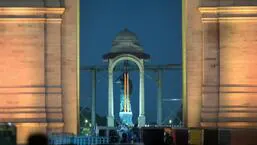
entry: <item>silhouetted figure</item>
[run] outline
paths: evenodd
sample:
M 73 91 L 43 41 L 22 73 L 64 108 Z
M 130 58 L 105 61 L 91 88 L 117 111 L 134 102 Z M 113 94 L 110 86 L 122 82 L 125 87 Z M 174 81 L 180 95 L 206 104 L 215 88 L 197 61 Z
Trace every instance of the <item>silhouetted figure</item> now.
M 29 136 L 28 141 L 28 145 L 48 145 L 48 140 L 47 136 L 41 133 L 36 133 L 38 134 L 33 134 Z
M 135 143 L 140 142 L 140 138 L 138 125 L 136 123 L 132 129 L 133 136 L 132 136 L 134 144 Z
M 128 142 L 127 139 L 127 135 L 128 134 L 124 133 L 122 134 L 122 138 L 120 142 L 123 143 L 127 143 Z
M 115 130 L 111 130 L 110 133 L 110 143 L 118 143 L 119 141 L 119 136 Z
M 174 145 L 172 136 L 168 133 L 166 131 L 164 134 L 164 141 L 165 145 Z

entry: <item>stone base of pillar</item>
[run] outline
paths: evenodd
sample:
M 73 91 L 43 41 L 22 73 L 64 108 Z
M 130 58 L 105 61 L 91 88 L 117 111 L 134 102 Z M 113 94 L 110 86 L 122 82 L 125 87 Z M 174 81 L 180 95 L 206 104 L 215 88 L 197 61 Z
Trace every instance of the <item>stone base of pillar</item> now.
M 157 125 L 162 125 L 162 122 L 159 118 L 157 121 Z
M 145 120 L 146 120 L 144 115 L 140 115 L 138 118 L 138 126 L 141 127 L 145 126 Z
M 112 116 L 108 116 L 107 119 L 107 126 L 110 127 L 114 127 L 114 117 Z

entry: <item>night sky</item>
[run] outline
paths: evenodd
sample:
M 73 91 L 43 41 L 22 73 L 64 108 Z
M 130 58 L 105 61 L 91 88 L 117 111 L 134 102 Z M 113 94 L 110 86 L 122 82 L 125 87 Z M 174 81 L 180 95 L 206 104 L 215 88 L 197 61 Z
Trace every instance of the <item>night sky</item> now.
M 143 47 L 145 52 L 151 55 L 151 60 L 147 64 L 181 64 L 182 60 L 182 25 L 181 20 L 182 16 L 181 9 L 181 0 L 80 0 L 81 8 L 80 41 L 80 60 L 81 67 L 87 65 L 101 65 L 105 64 L 102 59 L 102 55 L 110 51 L 112 41 L 118 32 L 127 27 L 131 31 L 136 33 Z M 145 72 L 145 97 L 146 101 L 145 110 L 147 120 L 147 123 L 156 122 L 156 103 L 157 93 L 156 84 L 154 80 L 155 73 L 149 72 Z M 182 70 L 179 70 L 164 72 L 163 79 L 163 98 L 181 98 L 182 94 Z M 96 111 L 99 115 L 103 116 L 107 115 L 107 110 L 108 85 L 107 72 L 97 73 L 97 88 Z M 91 95 L 91 74 L 88 72 L 81 72 L 81 105 L 90 107 Z M 138 115 L 139 80 L 139 76 L 137 72 L 131 72 L 134 89 L 131 99 L 134 121 Z M 163 120 L 166 121 L 173 118 L 180 106 L 181 102 L 164 102 Z M 115 107 L 115 114 L 118 118 L 119 106 L 119 86 L 115 85 L 114 89 Z M 115 73 L 113 76 L 118 77 L 120 73 Z

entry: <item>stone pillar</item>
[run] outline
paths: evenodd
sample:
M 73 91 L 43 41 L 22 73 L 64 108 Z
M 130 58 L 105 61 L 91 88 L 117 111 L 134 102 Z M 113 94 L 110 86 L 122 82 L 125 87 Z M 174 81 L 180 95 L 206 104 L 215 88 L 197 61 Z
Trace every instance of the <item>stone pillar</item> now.
M 143 59 L 141 62 L 141 66 L 142 68 L 140 70 L 140 92 L 139 96 L 140 94 L 139 99 L 139 112 L 138 123 L 139 127 L 141 127 L 145 125 L 145 106 L 144 101 L 145 103 L 144 98 L 144 72 Z
M 37 132 L 47 133 L 47 128 L 51 128 L 51 131 L 61 132 L 64 124 L 63 123 L 61 97 L 62 93 L 61 84 L 61 25 L 64 8 L 54 7 L 45 8 L 37 2 L 38 6 L 24 4 L 22 8 L 18 2 L 8 2 L 8 3 L 1 1 L 0 24 L 1 45 L 0 70 L 1 79 L 0 86 L 0 105 L 1 109 L 0 114 L 0 122 L 13 122 L 17 128 L 17 144 L 25 144 L 27 139 L 30 134 Z
M 157 124 L 160 125 L 162 124 L 162 72 L 160 69 L 158 72 L 158 80 L 157 85 L 158 89 L 157 104 Z
M 79 60 L 80 60 L 79 56 L 79 16 L 79 0 L 74 0 L 72 1 L 68 0 L 64 0 L 65 4 L 65 9 L 66 7 L 65 13 L 62 18 L 63 18 L 62 30 L 61 35 L 62 33 L 62 41 L 61 45 L 62 45 L 61 51 L 62 57 L 61 55 L 62 64 L 61 68 L 62 73 L 61 77 L 62 77 L 63 96 L 62 101 L 63 109 L 64 131 L 65 133 L 69 133 L 76 134 L 79 132 L 79 119 L 80 121 L 79 114 L 80 105 L 79 88 Z
M 218 118 L 219 102 L 219 87 L 220 83 L 219 78 L 220 80 L 219 73 L 220 75 L 219 62 L 219 22 L 218 24 L 216 20 L 212 22 L 203 22 L 203 56 L 202 54 L 203 60 L 203 78 L 202 95 L 202 99 L 201 120 L 201 126 L 206 127 L 217 127 Z
M 91 111 L 91 121 L 92 127 L 95 127 L 96 123 L 95 117 L 96 115 L 96 71 L 95 68 L 92 72 L 92 100 L 91 104 L 92 102 L 91 106 L 92 104 Z
M 183 116 L 183 120 L 187 127 L 200 127 L 201 118 L 202 88 L 202 32 L 201 15 L 199 12 L 198 8 L 201 2 L 200 0 L 184 0 L 183 2 L 184 4 L 183 27 L 183 79 L 187 79 L 183 83 L 184 90 L 183 103 L 184 109 Z
M 62 100 L 63 96 L 62 93 L 63 89 L 61 84 L 62 82 L 61 77 L 62 79 L 61 60 L 61 36 L 62 34 L 61 21 L 57 22 L 59 23 L 45 23 L 44 26 L 44 50 L 45 50 L 44 54 L 45 76 L 44 81 L 45 91 L 45 106 L 46 110 L 47 130 L 49 132 L 63 132 L 64 123 L 63 118 L 63 109 Z
M 114 102 L 113 97 L 113 75 L 112 62 L 111 59 L 109 63 L 108 76 L 109 85 L 108 83 L 109 87 L 108 88 L 108 112 L 107 123 L 108 127 L 114 127 L 114 109 L 113 100 Z

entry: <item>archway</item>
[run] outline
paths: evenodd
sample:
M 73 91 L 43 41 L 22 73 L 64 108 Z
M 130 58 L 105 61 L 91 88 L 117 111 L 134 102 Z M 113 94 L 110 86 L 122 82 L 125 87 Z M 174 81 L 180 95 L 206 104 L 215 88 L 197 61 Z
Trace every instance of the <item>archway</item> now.
M 114 103 L 113 96 L 113 70 L 116 65 L 120 62 L 126 60 L 134 62 L 138 67 L 139 68 L 140 86 L 139 84 L 140 89 L 139 96 L 139 110 L 138 125 L 140 126 L 144 126 L 145 124 L 145 113 L 144 94 L 144 59 L 141 59 L 134 55 L 130 54 L 121 54 L 111 59 L 109 59 L 108 74 L 108 113 L 107 122 L 109 127 L 113 127 L 114 125 L 114 106 L 113 101 Z

